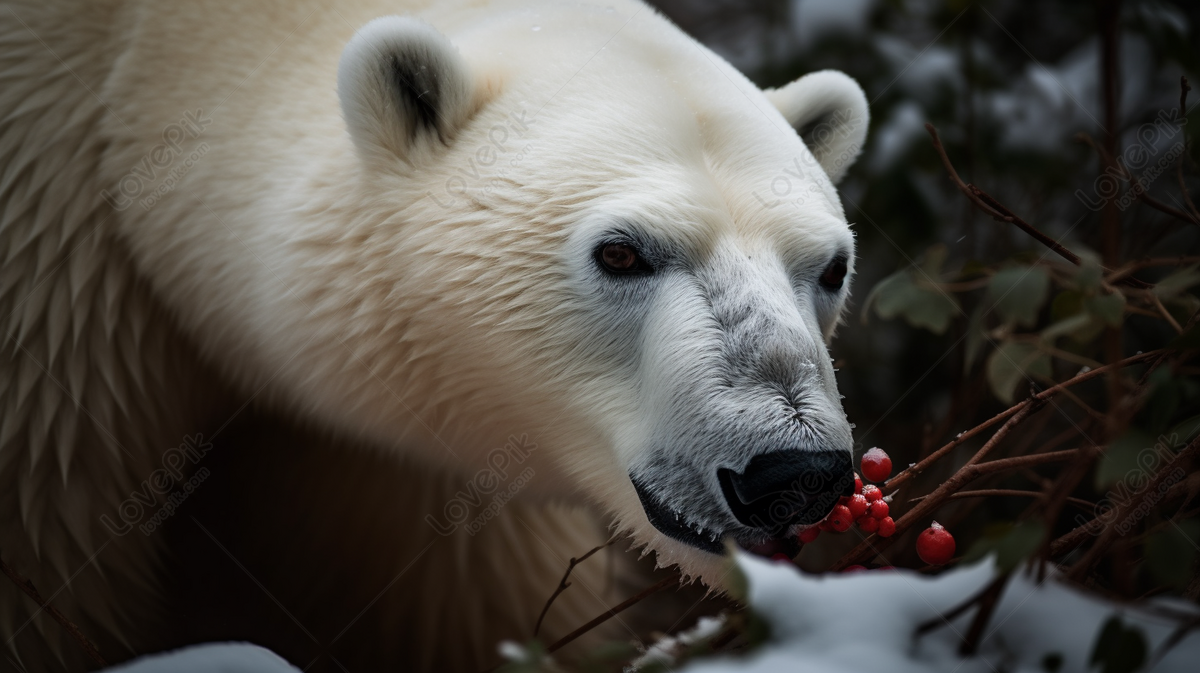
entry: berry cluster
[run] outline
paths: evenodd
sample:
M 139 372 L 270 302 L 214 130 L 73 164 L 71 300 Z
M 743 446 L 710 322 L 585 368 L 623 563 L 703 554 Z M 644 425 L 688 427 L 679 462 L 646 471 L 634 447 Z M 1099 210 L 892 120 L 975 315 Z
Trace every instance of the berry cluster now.
M 815 540 L 821 531 L 844 532 L 856 523 L 865 533 L 876 533 L 882 537 L 889 537 L 895 533 L 895 522 L 889 514 L 889 505 L 878 487 L 870 484 L 864 485 L 861 478 L 855 474 L 855 494 L 840 499 L 826 519 L 814 527 L 802 531 L 799 536 L 800 542 L 807 543 Z M 886 452 L 878 448 L 872 448 L 863 457 L 861 463 L 862 474 L 870 481 L 884 481 L 890 476 L 892 464 Z
M 821 531 L 844 532 L 856 523 L 864 533 L 875 533 L 882 537 L 891 537 L 896 531 L 896 525 L 889 513 L 889 505 L 880 488 L 871 484 L 864 485 L 859 475 L 855 473 L 855 491 L 853 495 L 841 498 L 824 521 L 799 533 L 800 543 L 809 543 L 817 539 Z M 954 537 L 939 524 L 934 521 L 930 528 L 921 533 L 916 544 L 918 554 L 922 560 L 931 565 L 944 565 L 952 559 L 955 551 Z M 870 481 L 883 482 L 891 475 L 892 463 L 890 457 L 881 448 L 872 448 L 864 454 L 860 464 L 863 475 Z M 849 566 L 846 571 L 867 569 L 863 566 Z
M 857 475 L 854 495 L 841 498 L 826 519 L 815 528 L 804 531 L 801 535 L 801 541 L 806 542 L 816 538 L 818 531 L 824 530 L 841 533 L 847 530 L 855 523 L 866 533 L 877 533 L 883 537 L 890 537 L 895 531 L 895 524 L 889 513 L 889 505 L 879 488 L 871 484 L 863 485 Z

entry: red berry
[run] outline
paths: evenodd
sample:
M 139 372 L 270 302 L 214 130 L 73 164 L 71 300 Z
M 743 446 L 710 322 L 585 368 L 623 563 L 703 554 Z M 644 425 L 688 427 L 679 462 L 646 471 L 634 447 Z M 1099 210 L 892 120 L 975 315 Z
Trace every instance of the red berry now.
M 870 503 L 870 514 L 873 518 L 881 520 L 889 515 L 889 504 L 883 500 L 876 500 Z
M 881 449 L 876 447 L 867 451 L 862 458 L 860 464 L 863 475 L 870 481 L 880 482 L 884 481 L 890 476 L 892 468 L 892 463 L 890 457 Z
M 861 565 L 852 565 L 848 566 L 842 570 L 843 573 L 847 573 L 861 571 L 865 571 L 869 569 L 865 566 Z
M 843 532 L 849 529 L 854 520 L 847 506 L 838 504 L 834 507 L 827 519 L 832 530 L 836 532 Z
M 851 496 L 847 505 L 852 517 L 856 520 L 864 516 L 869 508 L 870 504 L 862 494 L 856 494 Z
M 832 531 L 831 527 L 828 520 L 823 520 L 817 524 L 817 530 L 827 532 Z
M 820 528 L 814 526 L 801 531 L 798 536 L 801 543 L 810 543 L 817 539 L 820 533 Z
M 862 495 L 870 502 L 880 500 L 883 496 L 882 491 L 877 487 L 873 485 L 865 485 L 862 490 Z
M 861 477 L 855 472 L 855 494 L 861 494 L 863 491 L 863 483 Z
M 944 565 L 954 557 L 955 543 L 953 536 L 942 526 L 934 521 L 930 527 L 921 533 L 918 537 L 916 544 L 918 555 L 925 562 L 931 565 Z
M 875 533 L 879 528 L 879 520 L 876 519 L 869 516 L 864 516 L 857 521 L 859 528 L 866 533 Z
M 896 526 L 894 520 L 889 516 L 879 520 L 878 521 L 878 533 L 880 536 L 885 538 L 890 537 L 896 532 Z

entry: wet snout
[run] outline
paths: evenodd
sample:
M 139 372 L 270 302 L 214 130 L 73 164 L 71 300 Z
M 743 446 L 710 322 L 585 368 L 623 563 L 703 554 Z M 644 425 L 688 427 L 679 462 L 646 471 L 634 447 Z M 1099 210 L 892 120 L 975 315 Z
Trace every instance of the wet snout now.
M 841 496 L 853 494 L 854 478 L 850 454 L 845 451 L 780 450 L 754 456 L 741 472 L 726 468 L 718 468 L 717 477 L 724 497 L 733 515 L 741 524 L 775 535 L 795 524 L 808 525 L 822 520 Z

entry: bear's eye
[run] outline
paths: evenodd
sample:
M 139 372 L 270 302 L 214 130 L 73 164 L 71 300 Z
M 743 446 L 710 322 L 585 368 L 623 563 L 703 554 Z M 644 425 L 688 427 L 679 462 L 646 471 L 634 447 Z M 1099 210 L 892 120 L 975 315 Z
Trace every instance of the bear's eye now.
M 597 260 L 604 270 L 610 273 L 621 275 L 650 273 L 653 269 L 642 257 L 634 246 L 626 243 L 604 243 L 596 251 Z
M 834 260 L 825 270 L 820 278 L 820 282 L 822 286 L 831 291 L 841 290 L 848 271 L 846 260 L 840 257 Z

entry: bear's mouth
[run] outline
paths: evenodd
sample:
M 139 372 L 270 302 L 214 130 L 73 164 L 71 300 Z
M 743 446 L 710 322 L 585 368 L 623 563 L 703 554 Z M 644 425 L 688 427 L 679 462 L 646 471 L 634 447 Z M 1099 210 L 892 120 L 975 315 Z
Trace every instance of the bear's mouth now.
M 682 513 L 670 507 L 660 499 L 654 496 L 646 486 L 634 478 L 630 478 L 649 522 L 661 533 L 673 539 L 709 553 L 721 555 L 725 553 L 724 539 L 727 535 L 733 538 L 741 548 L 759 555 L 769 557 L 781 554 L 793 559 L 799 552 L 799 540 L 794 536 L 785 534 L 764 539 L 750 540 L 723 531 L 717 532 L 689 522 Z

